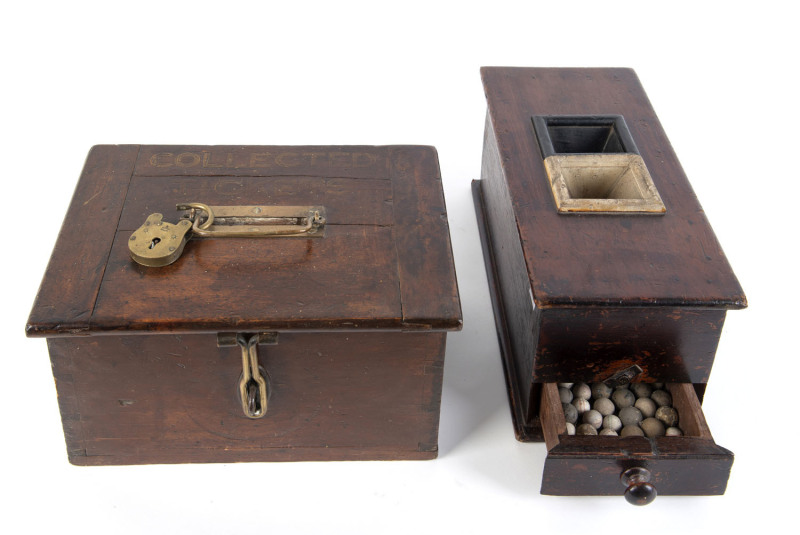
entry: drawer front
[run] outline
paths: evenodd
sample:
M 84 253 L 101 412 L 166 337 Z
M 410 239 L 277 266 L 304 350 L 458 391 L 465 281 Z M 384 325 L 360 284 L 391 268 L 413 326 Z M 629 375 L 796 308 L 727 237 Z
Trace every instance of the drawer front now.
M 552 495 L 623 495 L 627 487 L 621 481 L 622 473 L 631 468 L 644 468 L 650 472 L 650 481 L 659 495 L 717 495 L 725 492 L 733 459 L 731 452 L 715 444 L 705 421 L 699 401 L 691 384 L 674 383 L 666 385 L 673 397 L 673 405 L 678 412 L 685 436 L 649 439 L 644 437 L 566 436 L 566 425 L 556 385 L 548 382 L 542 387 L 541 420 L 548 450 L 542 483 L 541 493 Z
M 734 456 L 730 451 L 700 439 L 680 437 L 669 437 L 672 444 L 661 451 L 665 441 L 657 440 L 655 445 L 647 444 L 648 439 L 633 437 L 617 439 L 618 445 L 604 447 L 587 443 L 592 441 L 567 439 L 599 439 L 604 442 L 614 441 L 616 437 L 565 437 L 564 443 L 548 453 L 545 463 L 541 494 L 569 496 L 610 495 L 623 495 L 627 488 L 621 481 L 621 475 L 630 468 L 646 468 L 651 474 L 650 483 L 656 488 L 658 495 L 721 495 L 725 492 Z
M 138 464 L 161 463 L 372 459 L 423 459 L 436 457 L 445 339 L 445 333 L 353 333 L 279 334 L 277 345 L 259 345 L 259 362 L 269 375 L 269 403 L 265 417 L 253 420 L 244 415 L 238 385 L 243 370 L 240 347 L 218 347 L 215 335 L 184 335 L 103 336 L 80 339 L 48 339 L 70 461 L 74 464 Z

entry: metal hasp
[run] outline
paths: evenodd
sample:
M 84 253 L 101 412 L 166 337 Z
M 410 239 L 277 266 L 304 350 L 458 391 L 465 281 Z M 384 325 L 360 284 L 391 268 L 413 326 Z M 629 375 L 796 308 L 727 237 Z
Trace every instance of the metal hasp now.
M 205 238 L 268 238 L 291 237 L 316 238 L 323 237 L 326 223 L 325 208 L 320 206 L 210 206 L 203 203 L 177 204 L 176 209 L 187 211 L 180 222 L 175 224 L 164 222 L 162 214 L 156 213 L 150 215 L 142 226 L 133 233 L 128 241 L 131 257 L 139 264 L 150 267 L 160 267 L 172 264 L 180 257 L 188 240 L 192 237 Z
M 318 237 L 325 226 L 324 207 L 318 206 L 218 206 L 214 207 L 201 203 L 177 204 L 176 209 L 190 211 L 184 217 L 193 221 L 192 231 L 194 236 L 207 238 L 214 237 L 287 237 L 293 236 Z
M 257 344 L 269 344 L 273 345 L 277 343 L 277 333 L 256 333 L 252 334 L 238 333 L 219 333 L 217 337 L 217 346 L 222 347 L 237 345 L 242 349 L 242 367 L 243 371 L 238 383 L 238 390 L 243 412 L 248 418 L 255 419 L 264 417 L 267 412 L 270 392 L 269 387 L 269 376 L 265 369 L 259 365 L 257 349 Z

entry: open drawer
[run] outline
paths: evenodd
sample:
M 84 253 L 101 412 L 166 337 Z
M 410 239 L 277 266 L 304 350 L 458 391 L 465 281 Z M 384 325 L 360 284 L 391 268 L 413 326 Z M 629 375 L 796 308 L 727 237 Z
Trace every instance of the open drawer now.
M 585 436 L 567 435 L 565 419 L 556 383 L 544 383 L 542 390 L 540 417 L 548 453 L 545 464 L 541 493 L 549 495 L 624 495 L 631 503 L 636 503 L 636 495 L 640 496 L 640 504 L 649 502 L 657 495 L 722 495 L 725 491 L 734 456 L 732 452 L 715 444 L 703 414 L 701 406 L 692 383 L 673 383 L 664 385 L 672 396 L 673 406 L 678 412 L 684 436 L 667 436 L 650 439 L 645 437 Z M 649 475 L 649 483 L 656 491 L 640 488 Z

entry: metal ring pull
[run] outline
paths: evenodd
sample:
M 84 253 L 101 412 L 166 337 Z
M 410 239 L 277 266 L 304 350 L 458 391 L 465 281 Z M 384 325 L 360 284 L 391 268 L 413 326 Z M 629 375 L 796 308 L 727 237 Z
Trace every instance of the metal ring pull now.
M 266 414 L 268 407 L 269 390 L 267 380 L 259 365 L 257 351 L 257 347 L 259 340 L 258 334 L 248 336 L 240 334 L 236 336 L 236 341 L 242 350 L 242 362 L 243 372 L 239 382 L 239 390 L 243 412 L 249 418 L 255 419 L 261 418 Z
M 193 229 L 196 233 L 197 230 L 206 230 L 214 223 L 215 217 L 211 207 L 203 203 L 187 203 L 185 204 L 180 204 L 175 207 L 179 210 L 190 210 L 189 219 L 194 222 Z M 202 224 L 198 224 L 200 219 L 199 215 L 197 214 L 197 210 L 204 211 L 207 215 L 207 219 Z

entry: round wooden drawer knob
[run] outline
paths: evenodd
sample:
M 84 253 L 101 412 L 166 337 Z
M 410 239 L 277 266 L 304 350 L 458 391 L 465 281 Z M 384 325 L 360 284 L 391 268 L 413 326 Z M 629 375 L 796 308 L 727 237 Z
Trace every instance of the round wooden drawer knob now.
M 657 492 L 655 487 L 649 482 L 651 477 L 649 470 L 638 467 L 634 467 L 623 472 L 620 479 L 623 485 L 627 487 L 624 495 L 626 500 L 631 504 L 640 506 L 650 504 L 657 496 Z

